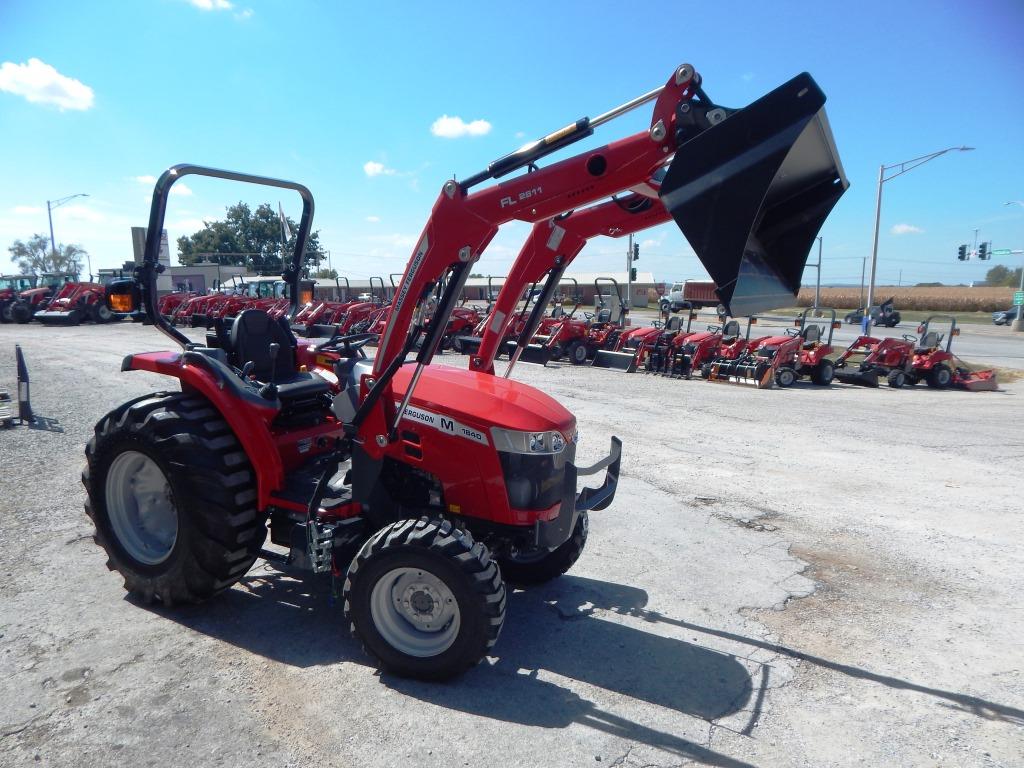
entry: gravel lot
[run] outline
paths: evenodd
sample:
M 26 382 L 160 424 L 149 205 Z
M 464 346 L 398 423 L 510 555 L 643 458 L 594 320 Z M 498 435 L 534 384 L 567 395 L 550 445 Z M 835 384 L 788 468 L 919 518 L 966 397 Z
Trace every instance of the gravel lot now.
M 0 388 L 14 388 L 13 342 L 22 343 L 32 376 L 34 405 L 49 427 L 0 433 L 0 765 L 91 766 L 519 765 L 524 766 L 1001 766 L 1024 765 L 1024 525 L 1020 513 L 1024 383 L 1008 384 L 998 393 L 799 386 L 771 391 L 581 368 L 520 366 L 515 376 L 548 391 L 576 413 L 581 435 L 581 464 L 604 452 L 613 433 L 625 439 L 622 481 L 613 507 L 593 516 L 589 547 L 570 574 L 538 589 L 512 595 L 505 630 L 490 660 L 454 682 L 435 686 L 381 675 L 348 635 L 327 584 L 282 573 L 260 561 L 238 586 L 206 605 L 167 610 L 131 602 L 92 541 L 79 478 L 85 444 L 98 417 L 131 396 L 173 386 L 157 375 L 118 372 L 123 354 L 167 347 L 153 329 L 126 325 L 78 328 L 0 327 Z

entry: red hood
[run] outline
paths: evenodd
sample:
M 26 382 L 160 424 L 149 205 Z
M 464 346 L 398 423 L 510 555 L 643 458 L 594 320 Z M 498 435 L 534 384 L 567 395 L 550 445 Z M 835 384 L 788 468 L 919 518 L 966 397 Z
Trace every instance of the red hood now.
M 449 415 L 483 430 L 492 425 L 516 430 L 536 432 L 557 429 L 569 440 L 575 428 L 575 418 L 569 411 L 548 395 L 520 382 L 482 373 L 440 365 L 432 365 L 425 368 L 415 391 L 413 402 L 415 406 Z M 412 371 L 412 366 L 405 366 L 399 370 L 393 381 L 396 397 L 400 398 L 406 392 Z

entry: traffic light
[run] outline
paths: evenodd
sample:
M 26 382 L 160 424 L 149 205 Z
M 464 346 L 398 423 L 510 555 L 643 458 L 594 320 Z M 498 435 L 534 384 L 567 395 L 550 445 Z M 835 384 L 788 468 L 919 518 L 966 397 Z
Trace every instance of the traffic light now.
M 961 244 L 958 249 L 958 259 L 961 261 L 965 261 L 968 259 L 967 252 L 967 244 Z
M 634 261 L 639 259 L 639 244 L 637 243 L 633 245 L 633 255 L 632 257 Z
M 632 282 L 636 282 L 637 278 L 637 270 L 634 266 L 630 271 L 630 281 Z
M 990 248 L 990 244 L 986 242 L 979 243 L 978 256 L 978 260 L 986 260 L 991 258 L 989 252 Z

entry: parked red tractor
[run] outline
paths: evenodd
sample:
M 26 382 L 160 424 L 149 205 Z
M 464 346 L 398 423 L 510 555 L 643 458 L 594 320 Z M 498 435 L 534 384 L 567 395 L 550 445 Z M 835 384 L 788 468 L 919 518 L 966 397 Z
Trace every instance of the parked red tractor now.
M 995 370 L 973 371 L 951 353 L 952 338 L 960 334 L 954 317 L 947 316 L 931 316 L 917 328 L 920 338 L 905 334 L 900 339 L 859 336 L 835 362 L 835 377 L 842 382 L 878 388 L 880 378 L 885 377 L 889 386 L 896 389 L 923 381 L 930 387 L 940 389 L 954 386 L 974 391 L 990 391 L 998 388 Z M 938 322 L 949 325 L 945 334 L 930 329 Z
M 49 325 L 78 325 L 82 322 L 88 320 L 98 323 L 105 323 L 119 318 L 109 307 L 105 299 L 106 287 L 100 283 L 84 282 L 69 282 L 62 285 L 44 306 L 33 315 L 36 320 Z
M 674 155 L 659 196 L 697 248 L 729 301 L 750 306 L 755 293 L 792 301 L 812 239 L 846 186 L 822 109 L 825 97 L 806 73 L 742 110 L 714 106 L 691 65 L 683 65 L 658 89 L 592 121 L 584 118 L 493 163 L 467 180 L 445 182 L 400 284 L 374 359 L 365 358 L 366 335 L 337 338 L 318 346 L 298 347 L 286 323 L 249 309 L 233 320 L 224 347 L 201 347 L 166 323 L 156 310 L 157 258 L 171 185 L 192 173 L 295 190 L 304 200 L 294 254 L 283 276 L 293 289 L 290 316 L 296 313 L 298 277 L 312 221 L 313 199 L 306 187 L 289 182 L 186 165 L 173 167 L 156 181 L 144 257 L 135 279 L 111 288 L 113 295 L 141 301 L 151 322 L 184 349 L 128 355 L 121 368 L 157 372 L 179 380 L 182 391 L 137 397 L 100 418 L 88 447 L 84 481 L 97 541 L 132 593 L 167 605 L 204 600 L 237 582 L 261 555 L 343 580 L 344 610 L 358 639 L 392 672 L 426 679 L 450 678 L 477 663 L 497 641 L 506 613 L 505 581 L 542 582 L 569 570 L 586 545 L 589 511 L 607 508 L 616 494 L 621 442 L 612 437 L 610 455 L 588 468 L 575 466 L 576 419 L 552 398 L 529 386 L 483 373 L 431 364 L 470 273 L 501 224 L 516 218 L 533 224 L 637 185 Z M 594 127 L 651 99 L 656 101 L 649 130 L 541 168 L 539 159 L 593 133 Z M 557 258 L 528 321 L 529 340 L 561 277 Z M 604 482 L 576 493 L 577 477 L 603 471 Z M 290 554 L 261 549 L 269 522 L 271 540 Z M 514 178 L 476 190 L 485 181 L 526 169 Z
M 13 308 L 20 294 L 25 291 L 35 289 L 37 279 L 35 275 L 5 275 L 0 278 L 0 322 L 7 323 L 14 322 Z
M 834 330 L 841 327 L 834 309 L 809 309 L 799 315 L 793 328 L 788 328 L 785 335 L 766 337 L 748 345 L 743 354 L 732 360 L 717 358 L 711 362 L 708 379 L 715 381 L 728 381 L 755 385 L 759 388 L 770 388 L 773 384 L 783 388 L 791 386 L 805 375 L 816 385 L 829 387 L 834 377 L 834 364 L 828 357 L 834 351 L 831 345 Z M 825 324 L 815 322 L 808 317 L 811 312 L 827 314 L 830 318 Z
M 78 274 L 69 274 L 45 273 L 39 276 L 36 287 L 22 290 L 10 306 L 10 314 L 13 321 L 19 323 L 26 323 L 32 320 L 36 313 L 47 306 L 56 293 L 66 284 L 76 282 L 78 278 Z

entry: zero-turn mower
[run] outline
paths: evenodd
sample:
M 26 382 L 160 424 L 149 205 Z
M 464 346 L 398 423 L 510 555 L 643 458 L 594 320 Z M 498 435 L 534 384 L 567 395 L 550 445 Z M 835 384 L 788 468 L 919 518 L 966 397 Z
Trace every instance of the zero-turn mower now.
M 692 66 L 683 64 L 662 87 L 592 120 L 584 118 L 496 161 L 468 179 L 445 181 L 401 281 L 374 358 L 365 357 L 366 335 L 337 336 L 317 345 L 298 345 L 287 324 L 297 311 L 298 281 L 313 216 L 313 197 L 305 187 L 291 182 L 188 165 L 168 169 L 156 181 L 144 257 L 134 279 L 111 285 L 111 304 L 142 304 L 151 323 L 181 346 L 181 350 L 127 355 L 121 369 L 151 371 L 179 381 L 181 389 L 136 397 L 101 418 L 86 449 L 84 480 L 97 541 L 131 593 L 169 605 L 206 600 L 240 580 L 259 556 L 336 578 L 353 632 L 385 668 L 426 680 L 452 677 L 477 663 L 497 641 L 506 614 L 506 582 L 538 583 L 567 572 L 585 548 L 589 512 L 609 507 L 617 488 L 621 443 L 612 437 L 609 455 L 588 468 L 575 465 L 576 419 L 552 398 L 526 384 L 432 362 L 469 274 L 501 224 L 516 219 L 535 224 L 628 189 L 674 157 L 658 194 L 721 287 L 723 302 L 747 307 L 794 296 L 811 241 L 846 185 L 823 110 L 824 94 L 803 74 L 742 110 L 713 105 Z M 261 310 L 244 310 L 212 347 L 196 344 L 160 317 L 156 302 L 159 242 L 171 186 L 191 173 L 294 190 L 304 201 L 293 257 L 282 275 L 291 287 L 290 317 L 276 322 Z M 590 135 L 596 127 L 648 101 L 656 101 L 649 129 L 542 168 L 540 158 Z M 529 340 L 562 275 L 556 240 L 546 279 L 523 332 Z M 598 486 L 577 491 L 577 477 L 604 472 Z M 480 184 L 518 171 L 527 171 L 479 190 Z M 278 550 L 262 549 L 267 529 Z

